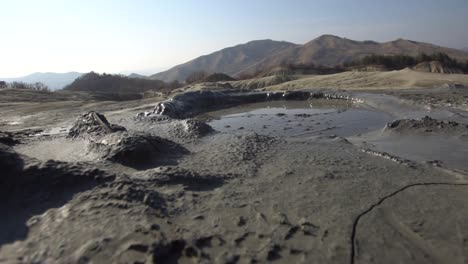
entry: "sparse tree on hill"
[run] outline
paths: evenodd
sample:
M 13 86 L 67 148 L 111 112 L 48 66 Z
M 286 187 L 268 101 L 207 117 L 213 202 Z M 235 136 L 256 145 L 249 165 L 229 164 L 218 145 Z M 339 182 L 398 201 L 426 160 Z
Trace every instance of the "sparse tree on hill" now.
M 4 81 L 0 81 L 0 89 L 4 89 L 8 87 L 6 82 Z
M 47 85 L 44 84 L 40 82 L 37 82 L 31 85 L 32 89 L 37 91 L 48 92 L 50 91 Z
M 11 82 L 13 83 L 6 84 L 6 88 L 17 89 L 22 89 L 29 90 L 46 92 L 50 91 L 48 87 L 44 84 L 40 82 L 33 83 L 33 84 L 21 82 Z

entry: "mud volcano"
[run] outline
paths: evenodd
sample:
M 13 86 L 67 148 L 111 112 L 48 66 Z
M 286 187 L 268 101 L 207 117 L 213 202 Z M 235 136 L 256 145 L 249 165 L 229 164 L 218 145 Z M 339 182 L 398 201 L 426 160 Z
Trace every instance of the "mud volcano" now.
M 468 224 L 468 173 L 464 169 L 468 131 L 466 114 L 449 109 L 428 110 L 423 106 L 409 104 L 391 96 L 314 89 L 310 90 L 273 92 L 228 90 L 186 92 L 141 110 L 132 108 L 105 112 L 98 109 L 74 116 L 50 129 L 72 127 L 65 133 L 37 133 L 30 130 L 0 133 L 0 153 L 1 178 L 0 209 L 4 213 L 0 220 L 0 263 L 339 263 L 461 263 L 467 258 Z M 451 143 L 442 149 L 437 146 L 447 140 Z

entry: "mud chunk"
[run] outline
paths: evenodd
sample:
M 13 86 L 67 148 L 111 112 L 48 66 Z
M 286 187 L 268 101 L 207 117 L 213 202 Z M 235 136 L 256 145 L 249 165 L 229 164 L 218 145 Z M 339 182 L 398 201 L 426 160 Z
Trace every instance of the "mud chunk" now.
M 281 258 L 281 247 L 278 245 L 273 245 L 269 250 L 267 254 L 266 260 L 268 261 L 272 261 L 277 260 Z
M 300 117 L 304 118 L 312 116 L 311 114 L 301 113 L 303 114 L 295 114 L 295 117 Z
M 139 244 L 131 244 L 130 246 L 129 244 L 128 250 L 132 250 L 140 252 L 147 252 L 149 247 L 147 246 L 149 245 Z
M 282 213 L 279 213 L 276 217 L 276 219 L 280 225 L 290 225 L 290 223 L 288 219 L 286 214 Z
M 93 111 L 84 114 L 77 119 L 72 127 L 69 132 L 68 137 L 73 138 L 91 136 L 101 136 L 112 133 L 120 131 L 127 131 L 124 127 L 114 124 L 110 124 L 104 115 Z
M 194 220 L 203 220 L 206 218 L 202 215 L 195 215 L 195 216 L 191 218 Z
M 238 216 L 240 217 L 237 217 L 236 221 L 236 225 L 240 227 L 240 226 L 244 226 L 246 223 L 246 219 L 242 216 Z
M 311 223 L 304 218 L 301 218 L 299 222 L 300 229 L 304 234 L 305 235 L 316 236 L 320 228 L 317 226 Z

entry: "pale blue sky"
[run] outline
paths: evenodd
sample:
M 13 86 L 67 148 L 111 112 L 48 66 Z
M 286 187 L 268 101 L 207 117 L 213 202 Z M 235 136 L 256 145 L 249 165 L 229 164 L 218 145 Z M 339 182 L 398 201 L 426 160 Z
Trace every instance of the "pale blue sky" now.
M 39 71 L 65 72 L 70 71 L 126 72 L 155 73 L 161 70 L 222 48 L 258 39 L 284 40 L 302 44 L 322 34 L 331 34 L 358 40 L 390 41 L 400 37 L 457 48 L 468 47 L 468 0 L 462 0 L 384 0 L 319 0 L 315 1 L 291 0 L 287 1 L 259 0 L 185 0 L 168 0 L 164 1 L 152 0 L 0 0 L 0 77 L 15 77 Z

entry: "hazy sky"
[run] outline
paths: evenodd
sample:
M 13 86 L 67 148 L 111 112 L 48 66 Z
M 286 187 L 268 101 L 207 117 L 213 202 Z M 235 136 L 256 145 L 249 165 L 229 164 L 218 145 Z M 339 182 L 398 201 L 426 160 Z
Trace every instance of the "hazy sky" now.
M 0 0 L 0 77 L 15 77 L 39 71 L 65 72 L 70 71 L 87 72 L 91 71 L 116 73 L 125 72 L 155 73 L 161 70 L 222 48 L 258 39 L 286 40 L 297 43 L 304 43 L 322 34 L 331 34 L 358 40 L 390 41 L 400 37 L 456 48 L 468 47 L 468 0 L 322 0 L 283 0 L 279 1 L 269 0 L 185 0 L 35 0 Z

